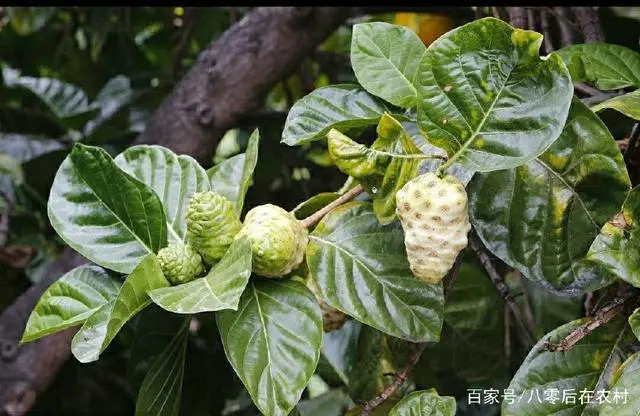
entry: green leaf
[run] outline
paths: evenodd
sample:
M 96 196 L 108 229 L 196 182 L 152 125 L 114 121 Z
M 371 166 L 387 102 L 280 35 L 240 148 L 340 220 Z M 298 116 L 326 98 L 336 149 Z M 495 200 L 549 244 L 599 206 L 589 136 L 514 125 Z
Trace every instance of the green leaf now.
M 161 271 L 160 266 L 154 254 L 149 254 L 139 264 L 124 282 L 116 298 L 96 311 L 86 322 L 72 340 L 72 352 L 78 361 L 85 363 L 97 360 L 99 356 L 108 346 L 126 322 L 147 306 L 151 301 L 147 292 L 157 288 L 169 286 Z
M 246 193 L 252 182 L 253 173 L 257 163 L 259 144 L 259 132 L 256 128 L 251 135 L 248 142 L 246 152 L 228 159 L 209 169 L 207 173 L 211 186 L 212 190 L 227 198 L 234 204 L 236 212 L 240 215 L 243 208 Z
M 210 187 L 206 172 L 194 159 L 187 155 L 178 156 L 170 150 L 161 146 L 153 145 L 137 145 L 127 149 L 116 157 L 114 161 L 121 169 L 149 186 L 161 200 L 166 214 L 168 236 L 171 241 L 184 243 L 187 237 L 186 220 L 186 214 L 189 200 L 194 193 L 208 191 Z
M 340 170 L 346 174 L 353 177 L 365 186 L 372 197 L 374 211 L 379 221 L 383 224 L 388 224 L 396 218 L 396 193 L 409 181 L 417 176 L 420 163 L 431 156 L 422 153 L 407 134 L 400 123 L 386 112 L 381 118 L 377 128 L 377 138 L 370 148 L 354 141 L 336 130 L 332 130 L 327 134 L 329 152 L 333 161 Z
M 456 413 L 456 401 L 454 397 L 445 396 L 441 397 L 433 390 L 429 391 L 415 391 L 406 396 L 389 412 L 389 416 L 454 416 Z
M 600 409 L 599 416 L 633 416 L 637 415 L 640 408 L 640 353 L 635 353 L 624 362 L 616 371 L 613 377 L 613 384 L 609 389 L 610 392 L 607 400 L 604 401 Z
M 46 137 L 28 134 L 0 133 L 0 152 L 5 153 L 9 156 L 21 162 L 26 162 L 51 152 L 65 149 L 65 147 L 60 141 Z
M 348 386 L 351 383 L 349 377 L 353 369 L 357 364 L 357 357 L 356 352 L 359 336 L 362 326 L 358 321 L 352 320 L 347 320 L 341 328 L 324 334 L 321 351 L 323 357 L 344 384 Z
M 186 320 L 183 326 L 170 342 L 162 353 L 154 362 L 141 385 L 136 402 L 136 416 L 177 416 L 179 412 L 187 344 L 189 332 L 189 327 Z
M 597 112 L 607 108 L 616 110 L 626 116 L 636 120 L 640 120 L 640 89 L 626 94 L 612 98 L 601 103 L 591 107 L 592 111 Z
M 568 67 L 574 83 L 585 82 L 595 84 L 600 90 L 613 90 L 633 86 L 640 87 L 640 54 L 633 50 L 622 46 L 611 44 L 579 44 L 565 47 L 557 51 Z
M 251 244 L 247 238 L 242 238 L 235 241 L 229 248 L 220 262 L 213 266 L 206 276 L 181 285 L 161 288 L 150 291 L 149 295 L 154 303 L 168 311 L 181 314 L 191 314 L 228 309 L 237 310 L 240 297 L 245 289 L 251 275 L 252 265 L 251 261 L 252 257 Z
M 38 31 L 44 27 L 53 15 L 57 8 L 55 7 L 5 7 L 12 28 L 17 34 L 22 36 L 29 35 Z
M 129 123 L 129 114 L 125 112 L 128 107 L 138 95 L 132 90 L 129 78 L 123 75 L 117 75 L 109 80 L 98 93 L 95 99 L 91 104 L 92 107 L 99 109 L 97 116 L 86 124 L 83 129 L 84 143 L 95 143 L 110 139 L 121 133 L 126 133 Z M 124 131 L 113 126 L 108 122 L 113 120 L 116 116 L 124 113 L 126 121 Z
M 347 394 L 342 390 L 335 390 L 331 390 L 324 394 L 309 400 L 301 400 L 296 407 L 299 412 L 300 416 L 343 416 L 345 410 L 354 404 Z
M 537 343 L 530 352 L 513 378 L 508 388 L 512 394 L 510 399 L 505 398 L 502 403 L 502 416 L 520 416 L 524 414 L 532 416 L 558 414 L 576 415 L 597 414 L 598 404 L 595 400 L 591 403 L 580 401 L 581 391 L 610 390 L 613 380 L 613 374 L 633 351 L 633 337 L 623 319 L 616 319 L 592 332 L 567 352 L 551 352 L 546 349 L 546 342 L 557 344 L 579 326 L 586 322 L 586 318 L 568 323 L 553 331 Z M 566 398 L 562 400 L 563 394 L 572 394 L 575 399 L 573 403 Z M 543 399 L 552 395 L 558 399 L 553 401 Z
M 105 151 L 99 148 L 77 144 L 59 168 L 54 180 L 48 202 L 48 215 L 53 228 L 67 244 L 88 259 L 104 267 L 123 273 L 130 273 L 147 254 L 156 252 L 167 244 L 167 233 L 166 216 L 160 199 L 147 185 L 122 171 Z
M 30 315 L 21 342 L 29 342 L 64 329 L 81 324 L 99 308 L 117 297 L 120 284 L 110 273 L 98 266 L 92 265 L 83 265 L 68 272 L 48 288 L 39 300 Z
M 525 163 L 545 151 L 558 137 L 566 120 L 573 92 L 570 76 L 560 57 L 553 53 L 543 60 L 538 55 L 543 36 L 538 33 L 517 29 L 495 18 L 484 18 L 461 26 L 443 35 L 430 46 L 420 64 L 416 79 L 416 85 L 419 93 L 418 120 L 421 129 L 432 144 L 445 149 L 449 157 L 449 164 L 457 161 L 470 169 L 481 172 L 512 168 Z
M 369 326 L 362 326 L 358 334 L 357 344 L 355 352 L 355 362 L 351 367 L 348 376 L 349 383 L 348 387 L 349 395 L 357 402 L 363 402 L 381 393 L 393 382 L 393 378 L 388 375 L 397 373 L 406 362 L 402 362 L 399 367 L 394 361 L 394 355 L 389 344 L 389 337 L 383 333 Z M 394 396 L 401 396 L 402 390 L 395 392 Z
M 44 103 L 58 119 L 65 119 L 94 112 L 95 108 L 89 105 L 89 101 L 86 93 L 78 86 L 60 81 L 56 79 L 42 77 L 38 78 L 27 76 L 21 76 L 19 71 L 10 68 L 6 66 L 2 68 L 2 73 L 6 86 L 10 88 L 21 88 L 29 91 Z
M 639 341 L 640 339 L 640 308 L 638 308 L 633 311 L 633 313 L 629 316 L 628 321 L 630 326 L 634 334 Z
M 355 75 L 358 81 L 368 92 L 385 100 L 397 106 L 407 108 L 415 107 L 417 103 L 417 91 L 413 84 L 414 78 L 420 61 L 426 50 L 425 46 L 416 33 L 407 27 L 380 22 L 355 24 L 353 30 L 351 49 L 351 61 Z
M 317 89 L 295 103 L 288 113 L 284 128 L 281 142 L 291 146 L 313 141 L 323 139 L 330 129 L 334 128 L 342 132 L 352 128 L 364 127 L 376 124 L 384 112 L 389 110 L 386 104 L 381 100 L 371 95 L 359 86 L 354 84 L 338 84 Z
M 291 280 L 257 279 L 250 283 L 241 298 L 238 311 L 223 310 L 217 313 L 216 318 L 227 358 L 247 389 L 257 407 L 267 416 L 287 416 L 299 400 L 305 387 L 313 374 L 319 358 L 322 338 L 322 315 L 318 304 L 312 293 L 301 283 Z
M 462 380 L 473 382 L 506 373 L 507 366 L 504 357 L 504 324 L 503 303 L 494 285 L 485 272 L 474 263 L 465 262 L 460 265 L 458 274 L 444 305 L 444 324 L 440 342 L 428 348 L 420 360 L 420 367 L 429 367 L 437 373 L 454 374 Z
M 612 274 L 636 287 L 640 287 L 640 185 L 629 193 L 622 207 L 622 211 L 604 225 L 590 247 L 587 258 L 601 264 Z
M 153 364 L 166 348 L 183 326 L 191 321 L 191 315 L 179 315 L 168 312 L 153 303 L 139 313 L 130 348 L 130 356 L 127 365 L 127 379 L 133 396 L 137 397 L 139 389 L 145 377 Z
M 516 169 L 475 175 L 468 188 L 472 224 L 487 247 L 504 262 L 517 269 L 526 277 L 555 292 L 574 295 L 606 285 L 611 279 L 596 263 L 585 259 L 590 246 L 603 224 L 618 211 L 630 187 L 630 182 L 620 151 L 604 123 L 576 98 L 572 105 L 568 121 L 560 137 L 544 154 Z
M 303 219 L 313 214 L 317 211 L 329 204 L 338 198 L 340 194 L 336 192 L 325 192 L 317 194 L 305 201 L 296 206 L 291 212 L 295 215 L 297 219 Z
M 443 299 L 442 284 L 429 285 L 414 277 L 410 270 L 405 252 L 403 231 L 398 221 L 388 225 L 380 225 L 370 203 L 352 202 L 332 210 L 316 227 L 311 235 L 307 251 L 307 263 L 312 276 L 317 282 L 322 298 L 331 306 L 338 309 L 363 323 L 390 335 L 412 341 L 438 341 L 442 325 Z

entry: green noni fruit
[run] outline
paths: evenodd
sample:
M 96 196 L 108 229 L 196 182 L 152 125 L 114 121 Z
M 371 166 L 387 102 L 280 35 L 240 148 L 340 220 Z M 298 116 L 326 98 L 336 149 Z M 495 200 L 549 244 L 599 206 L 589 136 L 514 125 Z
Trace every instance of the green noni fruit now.
M 214 264 L 224 255 L 242 226 L 231 202 L 226 198 L 213 191 L 194 193 L 189 201 L 186 219 L 189 240 L 192 245 L 201 255 L 208 264 Z
M 205 270 L 201 257 L 189 244 L 185 245 L 177 243 L 172 243 L 158 252 L 157 257 L 159 263 L 162 271 L 169 282 L 175 285 L 186 283 L 193 280 L 203 274 Z
M 252 260 L 253 270 L 256 274 L 266 277 L 274 278 L 281 277 L 289 273 L 303 261 L 308 239 L 308 231 L 292 214 L 278 206 L 270 204 L 265 204 L 251 209 L 246 215 L 243 226 L 236 238 L 247 236 L 252 245 Z
M 441 179 L 435 173 L 427 173 L 410 180 L 396 195 L 396 211 L 404 230 L 406 251 L 411 270 L 416 277 L 427 283 L 438 283 L 452 267 L 459 252 L 468 245 L 467 235 L 471 227 L 469 220 L 467 194 L 463 184 L 455 176 L 447 176 Z

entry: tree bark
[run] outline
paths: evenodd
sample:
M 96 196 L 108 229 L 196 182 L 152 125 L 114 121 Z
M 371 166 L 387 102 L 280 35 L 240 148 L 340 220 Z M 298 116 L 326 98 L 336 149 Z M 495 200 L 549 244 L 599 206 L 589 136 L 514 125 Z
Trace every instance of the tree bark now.
M 585 43 L 599 43 L 605 41 L 604 33 L 602 28 L 597 10 L 592 7 L 573 7 L 572 9 L 579 25 L 583 33 Z
M 26 322 L 33 308 L 46 288 L 68 271 L 86 262 L 84 258 L 71 249 L 67 247 L 39 283 L 34 285 L 22 295 L 0 315 L 0 415 L 14 416 L 23 415 L 32 407 L 38 394 L 48 386 L 70 353 L 70 342 L 77 329 L 72 328 L 30 343 L 19 345 Z
M 137 140 L 138 144 L 152 143 L 162 145 L 182 154 L 190 154 L 203 164 L 210 163 L 218 139 L 248 113 L 261 107 L 266 93 L 278 82 L 294 71 L 304 57 L 308 55 L 354 11 L 349 8 L 332 8 L 326 7 L 312 8 L 266 7 L 257 9 L 228 30 L 201 53 L 197 61 L 153 115 L 142 134 Z
M 301 8 L 280 7 L 276 8 L 258 8 L 228 30 L 201 53 L 197 61 L 156 111 L 136 143 L 150 143 L 162 145 L 182 154 L 188 154 L 205 164 L 211 160 L 218 138 L 245 116 L 262 106 L 265 94 L 279 81 L 285 77 L 354 11 L 350 8 Z M 73 328 L 20 346 L 18 344 L 31 311 L 47 287 L 65 273 L 86 261 L 79 255 L 67 247 L 41 282 L 33 286 L 0 315 L 0 416 L 24 415 L 33 405 L 38 394 L 45 390 L 70 354 L 70 342 L 77 329 Z

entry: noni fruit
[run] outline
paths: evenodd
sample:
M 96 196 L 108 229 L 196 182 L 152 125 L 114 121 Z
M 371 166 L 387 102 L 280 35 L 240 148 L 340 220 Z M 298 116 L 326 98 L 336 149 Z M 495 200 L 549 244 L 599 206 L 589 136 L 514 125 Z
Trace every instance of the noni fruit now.
M 194 193 L 189 201 L 186 219 L 189 241 L 208 264 L 214 264 L 224 255 L 242 226 L 231 202 L 226 198 L 213 191 Z
M 247 213 L 241 231 L 237 234 L 236 238 L 247 236 L 252 246 L 252 259 L 253 271 L 261 276 L 275 278 L 284 276 L 300 265 L 303 260 L 308 240 L 308 231 L 292 214 L 280 207 L 270 204 L 265 204 L 252 209 Z
M 406 251 L 411 270 L 416 277 L 427 283 L 438 283 L 452 267 L 459 252 L 468 245 L 467 235 L 471 227 L 469 220 L 467 194 L 463 184 L 455 176 L 447 176 L 441 179 L 435 173 L 427 173 L 410 180 L 396 195 L 396 211 L 404 230 Z
M 162 271 L 168 281 L 174 285 L 185 283 L 193 280 L 203 274 L 205 270 L 201 257 L 189 244 L 185 245 L 177 243 L 170 243 L 169 245 L 158 252 L 157 257 L 159 263 Z
M 325 302 L 320 295 L 316 282 L 309 276 L 306 281 L 307 286 L 315 296 L 320 306 L 323 316 L 323 328 L 324 332 L 328 332 L 339 329 L 343 326 L 348 318 L 346 314 L 335 308 L 334 308 Z

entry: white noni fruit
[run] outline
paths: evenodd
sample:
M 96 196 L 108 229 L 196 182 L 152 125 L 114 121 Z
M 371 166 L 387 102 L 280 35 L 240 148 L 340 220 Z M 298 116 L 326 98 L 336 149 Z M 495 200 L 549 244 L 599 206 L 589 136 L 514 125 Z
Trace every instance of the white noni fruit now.
M 404 230 L 406 251 L 411 270 L 416 277 L 427 283 L 434 284 L 440 281 L 452 267 L 457 256 L 468 244 L 467 235 L 471 227 L 469 220 L 467 194 L 463 184 L 454 176 L 439 177 L 433 173 L 427 173 L 410 180 L 396 195 L 396 211 Z

